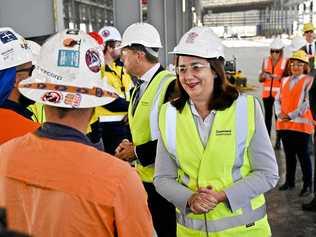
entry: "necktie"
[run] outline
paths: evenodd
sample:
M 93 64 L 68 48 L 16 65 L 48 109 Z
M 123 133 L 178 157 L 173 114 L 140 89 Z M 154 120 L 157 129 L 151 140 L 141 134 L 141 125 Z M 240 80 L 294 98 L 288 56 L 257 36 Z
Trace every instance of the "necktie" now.
M 309 44 L 309 50 L 308 54 L 312 55 L 312 44 Z
M 140 99 L 140 90 L 141 84 L 145 81 L 141 80 L 137 80 L 137 83 L 136 83 L 134 95 L 132 99 L 132 114 L 134 114 L 137 106 Z

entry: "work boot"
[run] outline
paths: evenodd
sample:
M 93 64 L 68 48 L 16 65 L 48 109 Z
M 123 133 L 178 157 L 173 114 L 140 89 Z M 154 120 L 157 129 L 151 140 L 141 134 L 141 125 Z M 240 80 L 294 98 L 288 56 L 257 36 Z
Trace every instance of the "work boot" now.
M 299 195 L 300 197 L 304 197 L 310 195 L 312 193 L 311 188 L 311 186 L 303 186 L 303 187 Z
M 315 196 L 312 200 L 311 202 L 304 204 L 302 204 L 302 208 L 305 212 L 306 211 L 316 212 L 316 194 Z

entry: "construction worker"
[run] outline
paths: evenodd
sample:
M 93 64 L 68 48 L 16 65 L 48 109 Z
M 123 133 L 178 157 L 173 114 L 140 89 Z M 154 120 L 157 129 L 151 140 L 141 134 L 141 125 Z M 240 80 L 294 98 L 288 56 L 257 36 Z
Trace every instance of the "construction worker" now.
M 303 176 L 303 187 L 300 193 L 300 196 L 305 196 L 311 193 L 312 179 L 312 170 L 311 161 L 308 152 L 308 143 L 310 136 L 314 132 L 313 119 L 309 105 L 308 92 L 313 82 L 313 78 L 307 75 L 309 71 L 309 63 L 307 54 L 302 50 L 293 52 L 290 58 L 291 76 L 283 78 L 279 94 L 276 96 L 275 105 L 277 117 L 276 129 L 280 132 L 286 158 L 286 179 L 284 184 L 280 186 L 279 190 L 284 191 L 295 187 L 296 156 L 298 157 L 301 165 Z
M 84 32 L 76 30 L 65 30 L 50 37 L 42 47 L 37 65 L 30 79 L 20 82 L 19 89 L 24 95 L 33 100 L 45 104 L 46 122 L 36 131 L 10 141 L 0 146 L 0 203 L 4 203 L 7 210 L 9 227 L 33 236 L 63 236 L 67 237 L 90 236 L 153 237 L 153 228 L 150 214 L 147 204 L 147 195 L 136 172 L 127 164 L 106 153 L 97 150 L 84 134 L 88 126 L 93 107 L 109 103 L 115 99 L 116 94 L 111 91 L 100 77 L 100 70 L 102 62 L 102 52 L 98 50 L 96 42 Z
M 114 154 L 117 147 L 123 139 L 131 139 L 130 131 L 126 119 L 130 96 L 130 89 L 134 86 L 131 77 L 125 71 L 123 64 L 120 60 L 120 49 L 117 49 L 121 42 L 121 36 L 119 32 L 115 27 L 109 26 L 104 26 L 98 33 L 89 34 L 96 39 L 101 45 L 104 55 L 105 67 L 101 69 L 102 78 L 107 81 L 109 85 L 113 87 L 119 96 L 116 100 L 111 103 L 101 107 L 96 108 L 91 121 L 92 132 L 90 138 L 95 141 L 99 139 L 100 133 L 104 144 L 104 150 L 110 154 Z
M 27 78 L 31 75 L 33 69 L 32 60 L 32 55 L 30 47 L 27 41 L 20 35 L 10 28 L 6 27 L 4 28 L 0 28 L 0 132 L 0 144 L 1 144 L 11 139 L 25 134 L 28 132 L 36 130 L 40 125 L 32 121 L 32 113 L 26 108 L 34 102 L 26 98 L 26 97 L 19 93 L 17 86 L 19 82 Z
M 128 113 L 128 118 L 132 136 L 132 141 L 123 140 L 116 150 L 116 156 L 121 159 L 128 161 L 136 160 L 136 169 L 142 180 L 148 195 L 148 202 L 156 232 L 159 237 L 169 236 L 168 237 L 176 236 L 176 224 L 175 209 L 173 205 L 167 201 L 157 193 L 153 184 L 154 165 L 156 154 L 156 150 L 158 134 L 158 116 L 159 110 L 163 102 L 168 98 L 170 93 L 168 90 L 169 85 L 174 82 L 175 76 L 161 66 L 158 60 L 159 50 L 162 47 L 159 34 L 155 27 L 146 23 L 136 23 L 129 26 L 124 32 L 121 46 L 122 48 L 122 56 L 127 72 L 137 77 L 139 82 L 132 95 Z
M 303 49 L 307 54 L 309 59 L 310 73 L 312 73 L 312 76 L 315 77 L 316 75 L 316 70 L 314 70 L 316 65 L 315 64 L 315 56 L 314 58 L 316 47 L 316 43 L 314 39 L 314 32 L 315 28 L 313 24 L 311 23 L 305 23 L 303 27 L 303 34 L 305 38 L 306 42 L 306 45 L 302 47 L 302 51 Z
M 154 183 L 157 191 L 177 207 L 177 237 L 192 236 L 260 236 L 265 237 L 271 235 L 266 213 L 265 199 L 263 194 L 274 187 L 278 180 L 278 169 L 273 149 L 264 122 L 259 102 L 253 97 L 238 93 L 237 89 L 229 84 L 225 76 L 224 67 L 224 47 L 220 40 L 209 27 L 194 27 L 184 35 L 172 53 L 178 55 L 176 67 L 177 77 L 177 83 L 180 89 L 180 97 L 162 106 L 159 116 L 159 127 L 161 136 L 158 142 Z
M 269 135 L 271 135 L 271 131 L 273 112 L 273 106 L 275 97 L 280 87 L 281 79 L 286 68 L 287 60 L 283 56 L 283 52 L 284 44 L 281 39 L 277 38 L 271 42 L 270 47 L 270 56 L 265 59 L 263 63 L 261 72 L 259 76 L 259 80 L 263 85 L 263 90 L 261 95 L 264 106 L 265 114 L 265 122 Z M 275 148 L 280 150 L 280 140 L 279 136 L 277 136 Z

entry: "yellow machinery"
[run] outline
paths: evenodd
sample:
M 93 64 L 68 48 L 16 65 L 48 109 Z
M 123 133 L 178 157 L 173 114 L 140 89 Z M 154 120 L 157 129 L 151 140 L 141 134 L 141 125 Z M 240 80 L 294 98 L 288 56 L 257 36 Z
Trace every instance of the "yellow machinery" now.
M 236 65 L 236 57 L 232 57 L 234 58 L 225 62 L 225 70 L 226 76 L 230 83 L 238 87 L 247 87 L 247 79 L 243 74 L 241 70 L 238 70 L 237 72 Z

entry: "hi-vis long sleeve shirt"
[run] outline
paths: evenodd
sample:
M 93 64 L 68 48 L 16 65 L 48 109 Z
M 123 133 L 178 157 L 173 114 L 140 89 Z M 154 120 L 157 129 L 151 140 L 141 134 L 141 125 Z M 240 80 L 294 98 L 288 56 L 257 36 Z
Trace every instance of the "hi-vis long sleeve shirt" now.
M 36 237 L 76 237 L 80 236 L 97 237 L 153 237 L 153 230 L 151 216 L 147 204 L 147 195 L 135 170 L 125 163 L 106 153 L 99 151 L 90 144 L 88 139 L 83 134 L 76 130 L 62 125 L 47 123 L 34 134 L 28 134 L 13 140 L 0 146 L 0 205 L 4 205 L 7 210 L 9 228 Z

